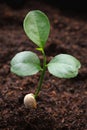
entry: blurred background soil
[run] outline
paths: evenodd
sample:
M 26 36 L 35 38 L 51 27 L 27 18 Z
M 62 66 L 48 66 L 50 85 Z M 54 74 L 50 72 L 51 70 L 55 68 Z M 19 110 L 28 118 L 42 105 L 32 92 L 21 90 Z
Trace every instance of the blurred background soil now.
M 19 1 L 19 3 L 15 3 L 15 0 L 13 2 L 5 0 L 5 1 L 2 0 L 0 4 L 0 130 L 87 130 L 87 16 L 86 9 L 84 13 L 82 9 L 78 4 L 74 4 L 66 5 L 70 1 L 66 1 L 66 4 L 60 2 L 59 6 L 52 1 L 39 1 L 33 0 Z M 17 53 L 22 51 L 29 50 L 37 53 L 42 61 L 42 57 L 41 53 L 35 50 L 36 46 L 28 39 L 23 30 L 23 20 L 26 14 L 31 10 L 35 10 L 37 9 L 43 11 L 48 16 L 51 25 L 51 29 L 49 37 L 46 46 L 45 50 L 47 57 L 47 62 L 54 56 L 61 53 L 71 54 L 81 61 L 82 66 L 77 77 L 73 79 L 60 79 L 56 78 L 47 72 L 46 73 L 43 84 L 42 89 L 39 96 L 37 100 L 38 104 L 37 109 L 26 109 L 23 103 L 23 99 L 26 93 L 35 92 L 38 83 L 39 77 L 39 73 L 35 75 L 30 77 L 26 77 L 22 78 L 15 75 L 10 72 L 10 62 L 13 56 Z M 67 8 L 72 7 L 73 8 Z

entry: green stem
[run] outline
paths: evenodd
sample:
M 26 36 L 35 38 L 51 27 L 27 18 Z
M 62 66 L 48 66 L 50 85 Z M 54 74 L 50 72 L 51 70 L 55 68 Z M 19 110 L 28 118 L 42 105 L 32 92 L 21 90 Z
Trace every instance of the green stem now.
M 46 57 L 44 51 L 42 51 L 43 55 L 43 70 L 41 71 L 41 75 L 38 85 L 37 89 L 35 93 L 35 97 L 36 99 L 38 95 L 40 90 L 41 90 L 42 84 L 44 77 L 46 69 Z

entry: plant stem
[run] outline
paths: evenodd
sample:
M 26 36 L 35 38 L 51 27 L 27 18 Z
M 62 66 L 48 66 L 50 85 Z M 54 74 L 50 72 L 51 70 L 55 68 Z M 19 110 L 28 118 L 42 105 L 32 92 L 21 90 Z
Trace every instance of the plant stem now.
M 44 77 L 46 69 L 46 56 L 44 51 L 42 51 L 43 55 L 43 70 L 41 72 L 41 76 L 39 80 L 37 89 L 35 93 L 35 97 L 36 99 L 38 95 L 40 90 L 41 90 L 42 84 Z

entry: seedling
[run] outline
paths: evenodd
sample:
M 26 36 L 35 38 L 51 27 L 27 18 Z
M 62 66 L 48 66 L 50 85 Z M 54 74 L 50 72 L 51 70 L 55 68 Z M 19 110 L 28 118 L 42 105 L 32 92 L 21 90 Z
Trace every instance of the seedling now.
M 24 103 L 27 108 L 29 107 L 36 108 L 36 99 L 41 89 L 42 84 L 46 70 L 47 68 L 49 72 L 50 73 L 55 76 L 59 78 L 73 78 L 77 76 L 78 72 L 78 70 L 81 66 L 80 62 L 74 57 L 70 55 L 66 54 L 60 54 L 52 58 L 50 62 L 47 65 L 46 60 L 46 55 L 44 50 L 46 42 L 48 38 L 50 30 L 50 25 L 48 17 L 42 12 L 38 10 L 33 10 L 35 11 L 30 11 L 26 16 L 23 23 L 24 30 L 26 34 L 30 39 L 32 41 L 39 47 L 35 48 L 42 53 L 43 57 L 43 66 L 41 66 L 39 57 L 33 52 L 29 51 L 24 51 L 19 53 L 15 55 L 11 61 L 11 71 L 19 76 L 28 76 L 36 74 L 38 72 L 40 72 L 41 75 L 39 80 L 37 88 L 35 92 L 35 94 L 31 94 L 31 93 L 25 96 L 24 101 Z

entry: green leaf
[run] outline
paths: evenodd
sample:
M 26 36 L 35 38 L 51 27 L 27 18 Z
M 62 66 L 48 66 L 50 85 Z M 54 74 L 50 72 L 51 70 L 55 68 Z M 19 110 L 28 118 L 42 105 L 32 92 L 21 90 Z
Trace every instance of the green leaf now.
M 20 76 L 27 76 L 35 74 L 39 71 L 41 70 L 40 63 L 40 61 L 37 55 L 34 53 L 30 51 L 25 51 L 21 52 L 15 55 L 11 61 L 11 71 L 16 74 Z
M 50 30 L 50 24 L 47 16 L 42 12 L 38 10 L 33 10 L 35 11 L 30 11 L 26 16 L 24 20 L 24 23 L 23 24 L 25 32 L 30 39 L 38 46 L 41 48 L 44 48 L 45 45 L 48 38 L 48 37 Z
M 78 70 L 81 66 L 80 62 L 74 57 L 70 55 L 65 54 L 61 54 L 56 56 L 49 62 L 50 63 L 46 66 L 48 66 L 48 69 L 50 73 L 57 77 L 62 78 L 72 78 L 76 76 L 77 76 L 78 72 Z

